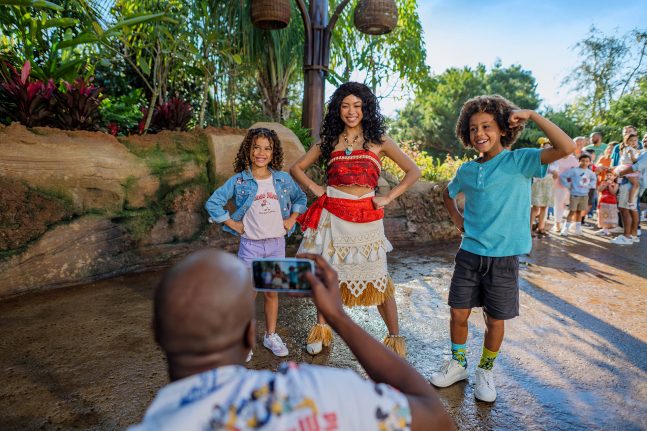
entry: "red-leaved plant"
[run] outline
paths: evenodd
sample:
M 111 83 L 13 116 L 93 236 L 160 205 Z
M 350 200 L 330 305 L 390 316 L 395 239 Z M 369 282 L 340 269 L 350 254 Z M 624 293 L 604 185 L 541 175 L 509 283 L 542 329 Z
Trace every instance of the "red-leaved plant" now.
M 24 64 L 19 74 L 11 64 L 5 63 L 0 72 L 0 113 L 28 127 L 44 126 L 52 124 L 55 86 L 51 79 L 46 82 L 30 79 L 31 65 L 28 59 Z
M 118 135 L 120 129 L 119 125 L 115 122 L 110 122 L 106 127 L 108 131 L 111 135 L 116 136 Z
M 103 97 L 101 94 L 101 88 L 97 87 L 92 84 L 93 78 L 90 78 L 87 83 L 83 78 L 78 78 L 72 83 L 64 82 L 65 91 L 59 91 L 54 94 L 57 101 L 54 123 L 61 129 L 74 130 L 94 130 L 98 129 L 100 117 L 99 106 Z
M 156 108 L 153 114 L 150 129 L 154 130 L 163 130 L 184 131 L 188 130 L 188 124 L 192 117 L 192 108 L 190 104 L 176 97 L 161 105 Z

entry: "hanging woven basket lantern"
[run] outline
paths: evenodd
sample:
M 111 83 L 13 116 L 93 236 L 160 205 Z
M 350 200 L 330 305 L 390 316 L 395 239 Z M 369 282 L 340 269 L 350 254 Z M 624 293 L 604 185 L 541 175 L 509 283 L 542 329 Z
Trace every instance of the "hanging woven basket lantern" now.
M 364 33 L 372 35 L 382 35 L 390 32 L 396 27 L 398 19 L 398 12 L 395 0 L 360 0 L 354 11 L 354 23 L 357 29 Z
M 250 12 L 252 24 L 258 28 L 266 30 L 273 30 L 285 28 L 289 23 L 291 15 L 291 0 L 252 0 Z

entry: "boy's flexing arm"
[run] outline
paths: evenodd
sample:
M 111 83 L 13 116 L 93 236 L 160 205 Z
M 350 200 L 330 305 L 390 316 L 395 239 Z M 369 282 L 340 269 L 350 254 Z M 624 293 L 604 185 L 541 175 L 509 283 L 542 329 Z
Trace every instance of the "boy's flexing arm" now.
M 515 110 L 510 114 L 509 123 L 512 128 L 520 126 L 529 119 L 534 121 L 537 125 L 546 135 L 554 148 L 546 148 L 541 151 L 541 164 L 548 164 L 567 156 L 575 151 L 576 146 L 573 140 L 563 131 L 556 125 L 536 112 L 531 110 Z

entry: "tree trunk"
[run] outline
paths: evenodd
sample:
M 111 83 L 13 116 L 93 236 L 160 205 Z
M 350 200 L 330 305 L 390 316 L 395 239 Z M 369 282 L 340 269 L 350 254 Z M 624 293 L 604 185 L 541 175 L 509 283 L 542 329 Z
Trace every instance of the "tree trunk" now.
M 155 106 L 156 106 L 156 100 L 158 96 L 158 86 L 154 86 L 154 91 L 149 104 L 146 121 L 144 126 L 144 130 L 143 134 L 146 134 L 150 126 Z
M 206 108 L 208 97 L 209 87 L 209 83 L 210 77 L 208 72 L 204 79 L 203 85 L 202 98 L 200 109 L 198 124 L 198 129 L 202 129 L 204 124 L 204 120 Z

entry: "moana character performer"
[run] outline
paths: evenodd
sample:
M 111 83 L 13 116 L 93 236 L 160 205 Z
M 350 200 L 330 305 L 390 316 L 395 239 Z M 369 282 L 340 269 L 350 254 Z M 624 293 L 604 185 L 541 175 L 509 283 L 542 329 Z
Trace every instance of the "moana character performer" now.
M 377 306 L 389 332 L 383 342 L 401 356 L 406 356 L 406 342 L 399 332 L 397 308 L 394 296 L 394 284 L 388 272 L 386 253 L 393 249 L 385 235 L 383 223 L 384 207 L 404 192 L 419 179 L 420 171 L 413 161 L 385 133 L 384 119 L 380 112 L 377 98 L 366 85 L 350 82 L 342 85 L 336 90 L 329 101 L 321 130 L 321 140 L 311 147 L 307 153 L 294 163 L 290 171 L 294 178 L 318 197 L 312 206 L 297 219 L 305 235 L 298 252 L 321 254 L 338 272 L 342 300 L 346 306 Z M 390 157 L 405 173 L 403 179 L 384 196 L 376 196 L 375 192 L 381 171 L 381 157 Z M 309 333 L 306 350 L 314 356 L 332 342 L 332 332 L 322 316 L 318 314 L 318 322 Z M 316 183 L 304 171 L 320 159 L 326 164 L 326 188 Z

